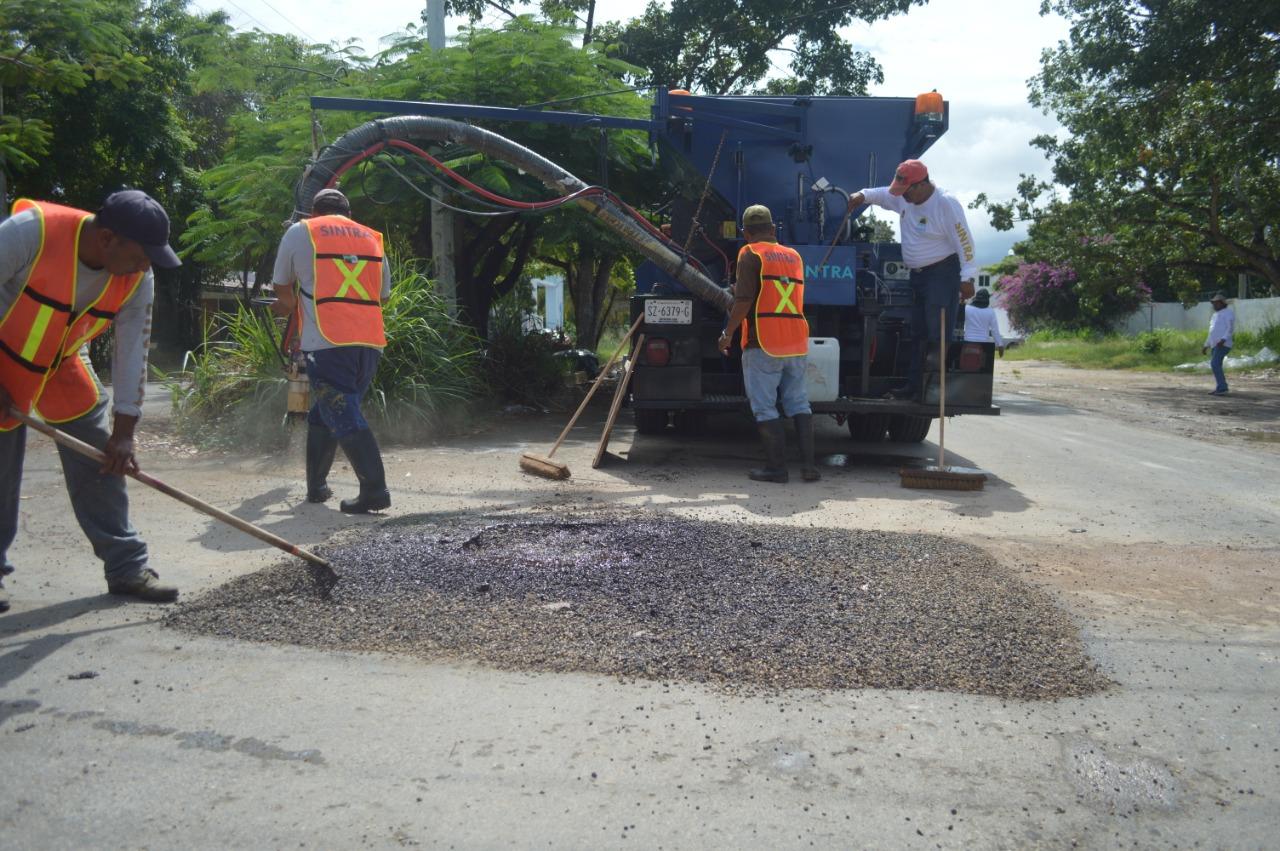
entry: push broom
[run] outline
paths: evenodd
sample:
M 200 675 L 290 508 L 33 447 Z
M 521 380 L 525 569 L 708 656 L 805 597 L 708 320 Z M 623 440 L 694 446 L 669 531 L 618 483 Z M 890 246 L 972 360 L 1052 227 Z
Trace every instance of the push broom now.
M 940 351 L 939 372 L 940 378 L 939 401 L 939 449 L 937 466 L 928 466 L 920 469 L 900 468 L 901 486 L 913 488 L 961 490 L 981 490 L 984 486 L 986 474 L 974 468 L 966 467 L 947 467 L 945 460 L 945 414 L 947 361 L 946 352 L 947 311 L 944 306 L 940 311 Z
M 563 463 L 553 460 L 554 455 L 572 429 L 606 376 L 620 357 L 621 353 L 627 349 L 627 344 L 645 318 L 642 313 L 635 321 L 604 368 L 600 371 L 585 397 L 578 407 L 546 456 L 526 452 L 522 454 L 519 460 L 519 466 L 526 472 L 546 478 L 560 480 L 569 478 L 571 474 L 569 467 Z

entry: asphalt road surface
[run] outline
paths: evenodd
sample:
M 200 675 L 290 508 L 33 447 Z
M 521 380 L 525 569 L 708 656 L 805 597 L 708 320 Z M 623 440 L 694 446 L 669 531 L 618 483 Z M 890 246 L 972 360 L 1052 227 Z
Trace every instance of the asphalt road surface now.
M 590 469 L 600 418 L 581 424 L 558 455 L 575 471 L 569 482 L 550 482 L 517 472 L 520 451 L 546 451 L 562 417 L 502 418 L 474 435 L 422 448 L 387 450 L 395 517 L 453 511 L 561 514 L 594 507 L 790 525 L 934 532 L 976 544 L 1051 594 L 1079 621 L 1088 650 L 1117 685 L 1099 696 L 1040 703 L 925 691 L 788 692 L 773 696 L 734 696 L 703 686 L 613 679 L 591 675 L 503 672 L 464 664 L 245 643 L 178 633 L 158 623 L 165 610 L 106 597 L 100 570 L 70 513 L 54 452 L 44 437 L 30 434 L 10 613 L 0 617 L 0 745 L 6 772 L 0 827 L 4 848 L 415 847 L 1263 848 L 1275 846 L 1280 808 L 1280 453 L 1199 441 L 1016 394 L 1001 398 L 1002 417 L 954 419 L 946 431 L 949 460 L 990 471 L 986 490 L 922 492 L 899 487 L 898 465 L 936 453 L 936 445 L 855 444 L 829 420 L 820 428 L 823 482 L 782 486 L 749 482 L 742 472 L 758 455 L 748 429 L 703 438 L 639 437 L 619 427 L 607 466 Z M 286 458 L 143 455 L 148 472 L 305 546 L 381 522 L 303 503 L 301 440 Z M 151 546 L 153 565 L 188 597 L 277 561 L 277 552 L 132 482 L 134 521 Z M 332 480 L 340 496 L 355 491 L 351 471 L 340 464 Z

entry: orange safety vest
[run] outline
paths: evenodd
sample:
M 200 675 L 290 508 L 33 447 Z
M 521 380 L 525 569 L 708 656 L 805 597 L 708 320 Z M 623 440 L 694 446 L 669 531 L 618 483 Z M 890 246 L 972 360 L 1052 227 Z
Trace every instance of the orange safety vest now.
M 77 353 L 84 345 L 107 329 L 122 306 L 133 296 L 146 273 L 111 276 L 97 299 L 77 315 L 74 311 L 77 291 L 78 247 L 83 226 L 92 213 L 51 203 L 20 199 L 13 205 L 13 214 L 34 209 L 41 226 L 40 246 L 22 290 L 0 322 L 0 381 L 18 409 L 27 414 L 34 408 L 49 423 L 67 422 L 88 413 L 98 403 L 98 386 Z M 21 423 L 0 411 L 0 431 L 10 431 Z
M 745 349 L 749 340 L 754 339 L 765 353 L 775 357 L 794 357 L 807 355 L 809 329 L 804 314 L 804 271 L 803 258 L 794 249 L 771 242 L 760 242 L 744 245 L 739 254 L 739 262 L 746 251 L 757 255 L 761 262 L 760 279 L 757 298 L 751 314 L 742 324 L 742 344 Z
M 386 344 L 380 300 L 383 280 L 383 235 L 340 215 L 326 215 L 304 220 L 313 245 L 314 263 L 313 292 L 302 294 L 312 299 L 317 328 L 324 339 L 337 346 L 359 345 L 383 348 Z

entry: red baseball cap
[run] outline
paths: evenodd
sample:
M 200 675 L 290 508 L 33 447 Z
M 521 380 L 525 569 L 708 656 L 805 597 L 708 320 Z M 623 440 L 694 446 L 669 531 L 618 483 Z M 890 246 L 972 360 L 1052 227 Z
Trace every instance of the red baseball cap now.
M 894 178 L 889 188 L 890 195 L 901 196 L 910 186 L 928 179 L 928 171 L 925 165 L 919 160 L 911 159 L 903 162 L 896 169 Z

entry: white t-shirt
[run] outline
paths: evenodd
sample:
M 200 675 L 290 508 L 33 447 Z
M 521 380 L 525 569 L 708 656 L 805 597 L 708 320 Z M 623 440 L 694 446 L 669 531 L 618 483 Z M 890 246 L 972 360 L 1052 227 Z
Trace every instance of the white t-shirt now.
M 977 307 L 968 303 L 965 308 L 964 341 L 969 342 L 988 342 L 993 340 L 999 348 L 1005 345 L 1000 333 L 998 325 L 998 319 L 994 309 L 990 307 Z
M 961 204 L 953 195 L 935 186 L 933 193 L 922 204 L 913 204 L 901 196 L 890 195 L 888 187 L 868 188 L 860 190 L 867 202 L 899 213 L 903 262 L 910 268 L 916 269 L 933 264 L 957 253 L 961 266 L 960 280 L 976 280 L 978 269 L 976 262 L 974 243 Z
M 278 249 L 273 272 L 273 286 L 278 289 L 298 284 L 301 290 L 312 292 L 314 284 L 314 250 L 306 225 L 302 222 L 296 222 L 288 229 L 282 239 Z M 302 350 L 307 352 L 336 347 L 323 337 L 316 326 L 313 301 L 299 293 L 298 297 L 303 306 L 300 345 Z M 385 257 L 382 264 L 383 278 L 380 299 L 384 304 L 391 294 L 391 275 L 390 266 Z
M 112 398 L 114 413 L 141 417 L 147 373 L 147 358 L 151 332 L 154 277 L 149 269 L 133 294 L 121 307 L 112 323 L 115 331 L 112 364 Z M 0 317 L 5 316 L 21 293 L 41 244 L 41 228 L 34 210 L 25 210 L 0 223 Z M 111 276 L 106 269 L 92 269 L 77 260 L 77 281 L 73 310 L 79 315 L 100 297 Z M 81 351 L 82 362 L 89 364 L 86 345 Z
M 1215 311 L 1212 315 L 1208 334 L 1205 345 L 1210 348 L 1216 347 L 1220 342 L 1228 348 L 1232 348 L 1235 322 L 1233 307 L 1228 306 L 1219 311 Z

